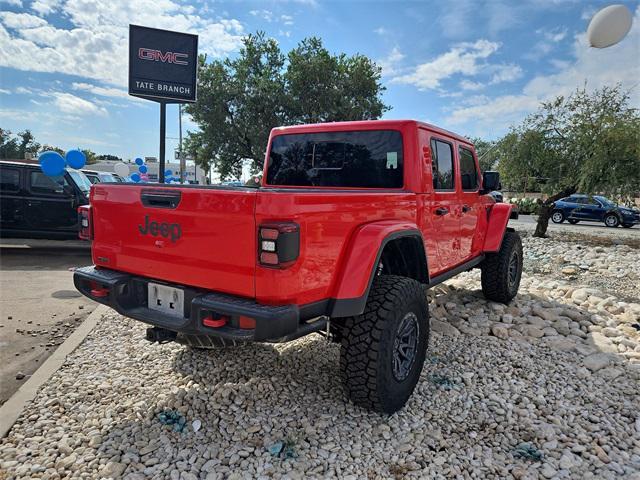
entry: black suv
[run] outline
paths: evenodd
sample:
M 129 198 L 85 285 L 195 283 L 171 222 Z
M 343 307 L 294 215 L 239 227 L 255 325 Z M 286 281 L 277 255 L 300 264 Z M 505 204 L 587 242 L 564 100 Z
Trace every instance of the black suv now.
M 44 174 L 37 163 L 2 160 L 0 164 L 0 237 L 43 239 L 78 239 L 78 223 L 77 206 L 89 204 L 89 193 L 91 184 L 85 175 L 80 171 L 68 169 L 59 177 L 50 177 Z

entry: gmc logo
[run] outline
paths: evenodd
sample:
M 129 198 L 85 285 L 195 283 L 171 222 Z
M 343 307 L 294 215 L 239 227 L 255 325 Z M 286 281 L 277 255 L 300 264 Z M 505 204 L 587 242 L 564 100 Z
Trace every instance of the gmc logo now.
M 188 65 L 188 62 L 185 60 L 188 58 L 188 54 L 173 52 L 167 52 L 163 53 L 159 50 L 146 48 L 139 48 L 138 53 L 138 57 L 143 60 L 153 61 L 165 63 L 170 63 L 180 65 Z

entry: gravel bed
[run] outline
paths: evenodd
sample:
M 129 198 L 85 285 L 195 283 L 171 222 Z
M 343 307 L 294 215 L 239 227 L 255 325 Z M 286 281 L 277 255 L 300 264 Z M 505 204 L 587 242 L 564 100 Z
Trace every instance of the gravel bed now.
M 633 248 L 630 244 L 616 244 L 598 237 L 590 239 L 597 245 L 587 245 L 582 241 L 578 241 L 572 234 L 559 236 L 557 240 L 534 238 L 528 233 L 523 233 L 524 265 L 525 272 L 563 279 L 577 285 L 588 285 L 633 302 L 640 302 L 640 247 Z
M 479 273 L 473 270 L 429 291 L 432 329 L 428 358 L 416 391 L 404 409 L 388 418 L 362 410 L 347 402 L 339 377 L 339 347 L 316 335 L 281 345 L 256 344 L 228 350 L 196 351 L 174 344 L 152 345 L 144 340 L 144 325 L 115 314 L 108 314 L 43 388 L 0 446 L 0 466 L 6 478 L 248 479 L 266 478 L 437 478 L 526 479 L 553 478 L 608 479 L 621 478 L 640 479 L 640 304 L 578 283 L 582 275 L 573 280 L 547 274 L 525 275 L 519 296 L 508 306 L 485 301 L 479 290 Z M 159 421 L 160 412 L 178 412 L 187 422 L 182 433 Z M 623 254 L 615 255 L 617 268 L 627 269 Z

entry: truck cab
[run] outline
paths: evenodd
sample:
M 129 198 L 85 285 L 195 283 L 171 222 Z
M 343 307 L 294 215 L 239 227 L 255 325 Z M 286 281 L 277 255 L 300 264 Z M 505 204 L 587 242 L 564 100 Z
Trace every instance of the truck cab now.
M 313 332 L 323 332 L 342 344 L 342 364 L 350 399 L 370 409 L 389 413 L 403 406 L 417 383 L 425 356 L 429 327 L 425 289 L 472 268 L 481 268 L 484 295 L 495 301 L 508 302 L 517 294 L 522 266 L 522 246 L 516 233 L 506 228 L 512 206 L 498 203 L 489 195 L 499 184 L 496 172 L 480 172 L 473 145 L 465 138 L 432 125 L 410 120 L 393 120 L 303 125 L 273 129 L 268 143 L 262 179 L 258 187 L 98 184 L 92 187 L 91 207 L 81 209 L 84 236 L 91 237 L 94 265 L 76 270 L 73 278 L 80 292 L 126 315 L 150 324 L 148 338 L 157 341 L 175 340 L 202 349 L 248 341 L 285 342 Z
M 90 182 L 82 172 L 67 168 L 62 175 L 55 177 L 45 175 L 38 164 L 18 161 L 4 161 L 0 162 L 0 233 L 2 237 L 38 239 L 77 239 L 79 230 L 77 207 L 89 203 Z

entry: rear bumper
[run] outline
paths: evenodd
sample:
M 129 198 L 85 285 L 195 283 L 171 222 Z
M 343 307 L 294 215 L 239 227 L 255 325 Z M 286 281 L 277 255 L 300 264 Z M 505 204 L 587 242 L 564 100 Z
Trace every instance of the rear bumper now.
M 188 335 L 220 337 L 226 339 L 238 341 L 269 341 L 273 342 L 290 340 L 322 329 L 327 322 L 320 320 L 310 323 L 301 323 L 299 307 L 295 305 L 273 306 L 261 305 L 251 300 L 224 294 L 209 292 L 181 285 L 167 285 L 182 289 L 184 293 L 184 310 L 182 318 L 166 314 L 149 308 L 147 304 L 147 293 L 148 283 L 166 283 L 112 270 L 90 266 L 76 269 L 74 276 L 75 287 L 86 296 L 98 302 L 109 306 L 121 314 L 157 327 Z M 229 317 L 227 324 L 221 327 L 214 328 L 203 325 L 202 320 L 213 313 Z M 247 317 L 255 320 L 255 328 L 239 328 L 239 316 Z M 92 283 L 109 292 L 103 297 L 92 294 Z

